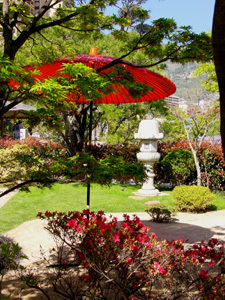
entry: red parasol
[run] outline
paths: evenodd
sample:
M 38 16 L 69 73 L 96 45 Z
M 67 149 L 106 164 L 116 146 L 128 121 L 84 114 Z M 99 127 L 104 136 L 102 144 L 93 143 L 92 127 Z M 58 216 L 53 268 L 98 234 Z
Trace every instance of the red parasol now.
M 164 98 L 172 94 L 176 91 L 176 87 L 174 83 L 167 78 L 145 68 L 136 67 L 136 65 L 123 60 L 118 60 L 112 57 L 97 55 L 97 48 L 92 48 L 89 55 L 83 54 L 77 55 L 73 60 L 65 59 L 57 59 L 52 63 L 36 67 L 40 74 L 32 76 L 38 79 L 47 79 L 56 76 L 60 76 L 58 71 L 64 68 L 62 64 L 67 63 L 75 64 L 76 63 L 82 63 L 87 66 L 95 69 L 99 71 L 99 74 L 103 74 L 109 72 L 113 67 L 115 60 L 116 64 L 124 66 L 125 70 L 131 74 L 136 82 L 140 82 L 145 85 L 151 86 L 151 90 L 139 98 L 133 99 L 126 88 L 120 86 L 119 88 L 114 85 L 116 92 L 103 95 L 101 100 L 86 101 L 83 97 L 79 98 L 73 97 L 72 101 L 83 103 L 90 103 L 90 113 L 89 136 L 89 141 L 91 141 L 92 131 L 92 120 L 93 102 L 97 104 L 99 103 L 108 104 L 115 104 L 134 103 L 151 101 Z M 90 186 L 88 183 L 87 196 L 87 203 L 88 209 L 90 202 Z M 32 66 L 27 66 L 27 70 L 33 70 L 36 68 Z M 103 68 L 109 64 L 112 65 L 108 68 Z
M 126 89 L 122 87 L 118 88 L 116 93 L 111 93 L 102 97 L 102 99 L 100 100 L 93 101 L 94 103 L 113 104 L 131 103 L 144 102 L 151 101 L 164 98 L 172 94 L 176 91 L 176 87 L 174 83 L 167 78 L 145 68 L 139 68 L 135 65 L 123 60 L 120 60 L 118 65 L 123 65 L 128 72 L 133 76 L 135 81 L 151 87 L 151 91 L 150 91 L 141 97 L 135 99 L 131 97 Z M 53 63 L 40 66 L 38 66 L 39 75 L 33 75 L 38 79 L 46 79 L 50 78 L 54 76 L 59 76 L 59 70 L 63 68 L 62 64 L 65 63 L 82 63 L 87 66 L 93 68 L 97 70 L 102 68 L 116 60 L 115 58 L 106 56 L 98 55 L 88 55 L 82 54 L 76 56 L 74 60 L 64 59 L 56 59 Z M 81 103 L 90 103 L 90 101 L 87 101 L 83 98 L 74 99 L 71 100 Z M 109 72 L 113 68 L 111 67 L 106 69 L 99 72 L 100 74 Z M 34 69 L 34 67 L 30 66 L 26 69 L 30 70 Z

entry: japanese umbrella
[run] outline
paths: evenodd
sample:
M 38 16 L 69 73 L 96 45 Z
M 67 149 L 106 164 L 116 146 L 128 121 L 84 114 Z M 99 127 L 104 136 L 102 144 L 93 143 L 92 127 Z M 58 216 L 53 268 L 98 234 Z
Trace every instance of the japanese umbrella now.
M 151 101 L 161 99 L 173 94 L 176 90 L 175 84 L 167 78 L 145 68 L 141 68 L 133 64 L 126 61 L 107 56 L 97 55 L 97 48 L 91 48 L 89 55 L 83 54 L 76 55 L 76 56 L 73 60 L 65 59 L 57 59 L 52 63 L 36 67 L 40 74 L 31 75 L 41 80 L 50 78 L 56 76 L 60 76 L 58 72 L 63 68 L 62 64 L 67 63 L 75 64 L 76 63 L 81 63 L 96 70 L 101 70 L 98 74 L 109 72 L 115 64 L 122 65 L 133 77 L 135 82 L 140 82 L 145 85 L 151 86 L 151 90 L 137 99 L 132 98 L 127 89 L 120 85 L 116 90 L 116 92 L 112 92 L 106 95 L 103 95 L 101 100 L 86 101 L 84 97 L 77 98 L 75 97 L 70 100 L 80 103 L 85 103 L 90 104 L 90 112 L 89 135 L 89 143 L 91 142 L 92 132 L 93 103 L 98 104 L 125 104 Z M 90 183 L 87 186 L 87 207 L 89 210 L 90 202 Z M 29 70 L 35 69 L 31 65 L 26 67 Z M 108 64 L 112 65 L 108 68 L 104 68 Z

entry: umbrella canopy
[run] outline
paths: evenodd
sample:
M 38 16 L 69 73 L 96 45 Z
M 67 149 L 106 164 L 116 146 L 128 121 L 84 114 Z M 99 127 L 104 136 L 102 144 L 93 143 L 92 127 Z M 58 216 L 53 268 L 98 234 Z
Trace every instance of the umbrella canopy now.
M 36 110 L 36 108 L 32 106 L 21 103 L 19 103 L 4 114 L 3 118 L 6 119 L 13 119 L 17 118 L 18 119 L 22 119 L 26 117 L 26 112 L 28 111 L 32 111 Z M 7 100 L 6 105 L 10 104 L 9 103 Z
M 1 136 L 3 139 L 4 133 L 4 119 L 14 119 L 14 122 L 16 122 L 16 119 L 26 119 L 27 117 L 26 112 L 28 111 L 32 111 L 36 110 L 36 108 L 32 106 L 21 103 L 18 104 L 5 113 L 1 119 Z M 11 102 L 7 101 L 6 104 L 7 105 Z
M 174 83 L 167 78 L 145 68 L 139 68 L 135 65 L 121 59 L 118 65 L 124 66 L 125 70 L 129 72 L 134 78 L 135 82 L 140 82 L 147 86 L 151 86 L 151 90 L 139 98 L 133 99 L 129 93 L 126 88 L 120 86 L 119 89 L 117 88 L 115 93 L 110 93 L 107 95 L 103 95 L 102 100 L 93 100 L 94 103 L 112 104 L 133 103 L 151 101 L 164 98 L 172 94 L 176 91 L 176 87 Z M 50 78 L 54 76 L 60 76 L 59 71 L 63 68 L 62 64 L 67 63 L 75 64 L 76 63 L 82 63 L 87 66 L 96 69 L 96 70 L 104 67 L 110 63 L 117 59 L 115 58 L 106 56 L 98 55 L 91 55 L 81 54 L 76 56 L 74 60 L 64 59 L 56 59 L 53 63 L 40 66 L 36 67 L 40 73 L 34 75 L 36 78 L 41 80 Z M 86 101 L 83 97 L 71 99 L 74 101 L 81 103 L 90 103 L 90 101 Z M 109 68 L 101 71 L 100 70 L 100 74 L 106 73 L 112 70 L 113 66 Z M 29 70 L 33 70 L 35 68 L 32 66 L 25 67 Z M 114 84 L 115 88 L 117 86 Z

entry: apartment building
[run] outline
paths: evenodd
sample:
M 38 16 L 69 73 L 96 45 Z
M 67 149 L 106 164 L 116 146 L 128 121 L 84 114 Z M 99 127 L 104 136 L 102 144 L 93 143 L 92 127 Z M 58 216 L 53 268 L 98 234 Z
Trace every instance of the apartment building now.
M 43 6 L 49 3 L 51 1 L 49 0 L 30 0 L 34 2 L 33 5 L 33 14 L 36 15 L 34 14 L 38 13 L 42 6 Z M 54 6 L 54 8 L 51 8 L 47 11 L 49 12 L 46 12 L 45 16 L 48 17 L 53 17 L 55 13 L 57 8 L 58 8 L 65 4 L 63 4 L 63 0 L 61 1 Z

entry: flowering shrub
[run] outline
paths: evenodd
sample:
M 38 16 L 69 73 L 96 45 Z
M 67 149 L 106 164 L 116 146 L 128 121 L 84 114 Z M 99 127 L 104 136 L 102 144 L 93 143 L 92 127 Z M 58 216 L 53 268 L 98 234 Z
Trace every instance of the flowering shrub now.
M 87 210 L 82 212 L 71 212 L 67 214 L 47 211 L 45 214 L 39 213 L 39 217 L 48 221 L 47 229 L 58 239 L 59 249 L 53 249 L 54 259 L 48 266 L 51 270 L 51 276 L 47 276 L 48 284 L 52 285 L 54 292 L 53 299 L 60 297 L 68 299 L 108 299 L 112 300 L 133 299 L 176 299 L 180 298 L 191 299 L 225 299 L 225 280 L 221 272 L 224 267 L 224 260 L 223 255 L 224 245 L 219 243 L 216 239 L 212 239 L 207 243 L 196 244 L 185 250 L 182 240 L 176 241 L 157 241 L 155 234 L 150 232 L 149 228 L 143 225 L 137 215 L 131 218 L 126 214 L 120 225 L 116 218 L 111 217 L 108 221 L 102 210 L 96 214 Z M 46 295 L 47 291 L 38 283 L 36 275 L 22 277 L 29 286 L 36 287 Z

